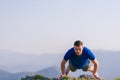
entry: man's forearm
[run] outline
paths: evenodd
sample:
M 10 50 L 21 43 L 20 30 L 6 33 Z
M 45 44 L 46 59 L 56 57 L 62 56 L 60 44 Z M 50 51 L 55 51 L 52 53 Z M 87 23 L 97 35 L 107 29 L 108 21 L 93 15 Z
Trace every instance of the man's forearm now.
M 62 75 L 65 75 L 65 63 L 67 63 L 63 60 L 61 63 L 61 69 Z
M 95 64 L 94 62 L 94 72 L 95 74 L 98 70 L 99 65 L 97 61 L 96 62 Z
M 65 75 L 65 65 L 62 65 L 61 63 L 61 69 L 62 75 Z
M 98 64 L 94 64 L 94 72 L 95 74 L 98 70 Z

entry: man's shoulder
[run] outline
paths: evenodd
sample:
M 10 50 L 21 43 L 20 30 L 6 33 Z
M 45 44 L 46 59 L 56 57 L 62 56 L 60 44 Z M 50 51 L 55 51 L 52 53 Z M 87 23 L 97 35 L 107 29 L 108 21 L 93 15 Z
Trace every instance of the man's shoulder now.
M 73 47 L 68 50 L 69 51 L 74 51 L 74 47 Z
M 90 52 L 91 50 L 87 47 L 83 47 L 83 52 L 86 53 Z
M 84 49 L 85 51 L 90 49 L 86 47 L 83 47 L 83 51 Z
M 65 53 L 70 55 L 74 53 L 74 47 L 73 47 L 69 49 L 67 49 L 69 50 Z

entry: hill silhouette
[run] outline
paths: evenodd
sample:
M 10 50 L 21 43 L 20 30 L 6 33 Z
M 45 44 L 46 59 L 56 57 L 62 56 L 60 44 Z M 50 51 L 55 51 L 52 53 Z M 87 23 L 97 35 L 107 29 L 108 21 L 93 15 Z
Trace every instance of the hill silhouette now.
M 18 80 L 24 75 L 30 74 L 25 72 L 23 73 L 12 73 L 2 70 L 0 70 L 0 80 Z
M 37 72 L 36 73 L 40 74 L 47 77 L 52 78 L 60 75 L 60 69 L 57 67 L 53 66 L 39 71 Z
M 26 72 L 16 73 L 12 73 L 2 70 L 0 70 L 0 80 L 18 80 L 22 78 L 20 77 L 23 77 L 27 75 L 40 74 L 47 77 L 52 78 L 57 76 L 60 75 L 59 68 L 58 68 L 54 66 L 52 67 L 46 68 L 42 70 L 35 72 Z
M 23 80 L 105 80 L 100 78 L 99 79 L 94 77 L 90 75 L 81 75 L 77 78 L 76 78 L 69 76 L 65 76 L 59 79 L 57 78 L 50 78 L 37 74 L 35 75 L 30 76 L 32 75 L 28 76 L 30 75 L 26 75 L 26 77 L 20 79 Z

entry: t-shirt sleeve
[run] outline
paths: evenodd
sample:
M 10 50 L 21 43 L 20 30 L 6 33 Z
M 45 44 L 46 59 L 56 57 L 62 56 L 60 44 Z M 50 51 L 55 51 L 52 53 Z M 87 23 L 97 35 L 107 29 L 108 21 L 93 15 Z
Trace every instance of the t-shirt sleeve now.
M 87 55 L 90 60 L 94 60 L 95 59 L 95 55 L 94 55 L 92 51 L 91 53 L 91 50 L 87 48 Z
M 72 49 L 69 49 L 64 56 L 64 60 L 68 61 L 70 58 L 72 53 Z

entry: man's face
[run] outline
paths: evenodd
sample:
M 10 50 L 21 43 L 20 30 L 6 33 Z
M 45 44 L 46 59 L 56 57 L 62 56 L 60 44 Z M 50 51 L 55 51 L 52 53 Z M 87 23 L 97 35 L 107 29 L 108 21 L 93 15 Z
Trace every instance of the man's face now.
M 74 46 L 74 48 L 75 52 L 78 56 L 82 54 L 83 46 L 81 45 L 79 46 Z

